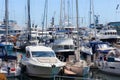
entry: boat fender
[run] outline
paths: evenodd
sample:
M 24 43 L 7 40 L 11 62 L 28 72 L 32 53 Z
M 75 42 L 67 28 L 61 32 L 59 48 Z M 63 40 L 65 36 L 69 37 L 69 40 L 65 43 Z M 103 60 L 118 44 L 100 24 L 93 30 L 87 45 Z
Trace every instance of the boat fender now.
M 53 64 L 52 67 L 53 68 L 57 67 Z

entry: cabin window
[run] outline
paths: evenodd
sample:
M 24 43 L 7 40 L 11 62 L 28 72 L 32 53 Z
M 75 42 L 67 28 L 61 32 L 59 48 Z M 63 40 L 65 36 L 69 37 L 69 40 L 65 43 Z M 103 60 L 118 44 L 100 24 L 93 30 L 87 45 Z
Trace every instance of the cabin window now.
M 74 46 L 72 45 L 70 45 L 70 49 L 74 49 Z
M 69 47 L 70 46 L 66 45 L 65 44 L 64 49 L 69 49 Z
M 56 48 L 61 49 L 63 47 L 61 46 L 56 46 Z
M 32 56 L 35 57 L 55 57 L 55 53 L 51 51 L 35 51 L 37 52 L 32 52 Z

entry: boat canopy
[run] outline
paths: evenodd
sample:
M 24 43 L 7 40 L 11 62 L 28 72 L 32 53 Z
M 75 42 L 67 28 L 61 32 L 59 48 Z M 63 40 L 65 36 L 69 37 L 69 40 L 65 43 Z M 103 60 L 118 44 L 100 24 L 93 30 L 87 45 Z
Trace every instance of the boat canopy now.
M 3 60 L 16 60 L 17 58 L 17 57 L 13 55 L 9 55 L 7 52 L 4 44 L 0 44 L 0 58 Z

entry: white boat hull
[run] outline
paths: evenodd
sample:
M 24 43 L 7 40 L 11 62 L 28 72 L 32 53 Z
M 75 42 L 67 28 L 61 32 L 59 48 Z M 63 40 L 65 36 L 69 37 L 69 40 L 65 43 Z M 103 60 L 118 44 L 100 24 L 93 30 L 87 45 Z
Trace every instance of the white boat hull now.
M 99 61 L 101 62 L 97 62 L 97 65 L 100 70 L 108 73 L 116 75 L 120 75 L 120 62 L 111 62 L 103 61 Z
M 52 66 L 54 67 L 50 66 L 52 67 L 49 67 L 45 66 L 47 67 L 43 66 L 39 66 L 31 65 L 27 65 L 26 67 L 26 71 L 28 75 L 32 76 L 41 77 L 54 77 L 54 75 L 58 74 L 60 71 L 61 66 L 59 67 Z
M 21 68 L 19 67 L 19 65 L 16 64 L 16 67 L 14 67 L 12 68 L 12 66 L 9 67 L 11 69 L 8 69 L 8 65 L 6 65 L 4 64 L 1 66 L 1 68 L 0 68 L 0 73 L 2 73 L 6 75 L 6 77 L 17 77 L 17 76 L 20 76 L 21 73 Z M 9 70 L 9 71 L 8 70 Z
M 21 69 L 19 68 L 18 67 L 16 71 L 10 71 L 10 73 L 7 72 L 7 70 L 1 70 L 0 73 L 2 73 L 6 75 L 6 77 L 15 77 L 20 76 L 21 72 Z

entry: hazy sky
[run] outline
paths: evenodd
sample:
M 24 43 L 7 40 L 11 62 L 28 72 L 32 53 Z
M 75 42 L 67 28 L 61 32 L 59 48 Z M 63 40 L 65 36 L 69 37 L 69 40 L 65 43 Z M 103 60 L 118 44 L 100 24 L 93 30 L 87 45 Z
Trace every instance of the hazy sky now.
M 94 6 L 94 13 L 95 15 L 99 15 L 99 19 L 100 23 L 103 23 L 104 24 L 111 21 L 120 21 L 120 10 L 119 6 L 117 10 L 116 11 L 117 4 L 120 4 L 120 0 L 93 0 Z M 9 19 L 16 20 L 19 25 L 25 25 L 25 24 L 27 21 L 26 17 L 27 15 L 26 10 L 27 0 L 9 0 Z M 45 0 L 31 0 L 31 22 L 37 24 L 37 25 L 41 25 L 41 23 L 43 19 L 44 8 Z M 78 5 L 79 3 L 79 18 L 80 16 L 79 21 L 80 25 L 85 25 L 85 26 L 89 24 L 89 4 L 90 0 L 78 0 L 79 1 Z M 48 19 L 48 25 L 50 22 L 53 15 L 55 18 L 55 24 L 58 24 L 59 22 L 60 14 L 59 16 L 60 12 L 60 0 L 48 0 L 48 17 L 47 21 Z M 72 16 L 73 14 L 73 20 L 71 20 L 73 23 L 74 25 L 76 21 L 75 16 L 76 18 L 76 7 L 75 2 L 76 0 L 69 0 L 69 3 L 70 1 L 69 10 L 69 16 Z M 0 0 L 0 20 L 2 21 L 4 17 L 4 1 L 6 0 Z M 64 0 L 66 1 L 66 6 L 65 11 L 66 9 L 66 16 L 67 14 L 68 8 L 67 10 L 68 5 L 67 2 L 68 0 Z M 73 9 L 72 7 L 73 4 Z

